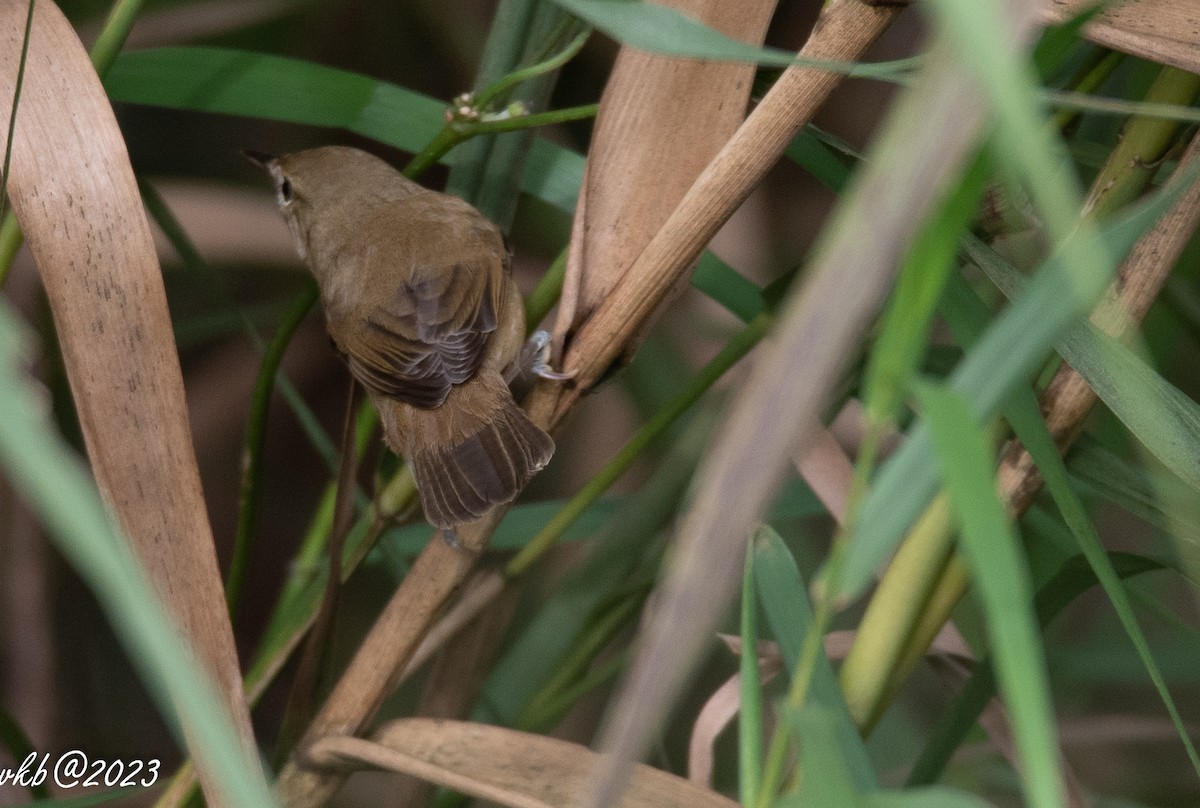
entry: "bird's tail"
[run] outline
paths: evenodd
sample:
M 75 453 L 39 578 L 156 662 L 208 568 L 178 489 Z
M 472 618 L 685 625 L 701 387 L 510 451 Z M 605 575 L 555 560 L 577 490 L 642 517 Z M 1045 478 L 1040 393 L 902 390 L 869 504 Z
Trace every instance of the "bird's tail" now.
M 518 407 L 499 373 L 482 369 L 470 381 L 454 387 L 443 404 L 433 409 L 421 409 L 389 399 L 380 401 L 387 442 L 410 463 L 428 522 L 445 529 L 474 520 L 496 505 L 513 501 L 535 473 L 548 463 L 554 451 L 553 439 L 530 421 L 524 412 Z

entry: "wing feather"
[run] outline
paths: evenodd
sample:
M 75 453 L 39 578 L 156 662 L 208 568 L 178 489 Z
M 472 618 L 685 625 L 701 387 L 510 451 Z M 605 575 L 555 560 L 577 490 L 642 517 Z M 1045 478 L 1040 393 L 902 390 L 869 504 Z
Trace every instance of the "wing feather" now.
M 401 283 L 387 305 L 376 306 L 341 343 L 348 356 L 351 373 L 369 390 L 427 410 L 441 405 L 454 385 L 468 381 L 478 370 L 490 338 L 497 326 L 496 309 L 495 268 L 475 263 L 461 263 L 436 271 L 422 271 L 419 278 Z

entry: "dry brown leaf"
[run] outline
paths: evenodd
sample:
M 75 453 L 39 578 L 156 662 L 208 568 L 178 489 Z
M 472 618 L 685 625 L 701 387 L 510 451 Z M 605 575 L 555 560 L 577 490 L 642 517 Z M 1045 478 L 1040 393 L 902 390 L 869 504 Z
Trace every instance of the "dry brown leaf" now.
M 688 779 L 699 786 L 710 787 L 715 756 L 714 747 L 717 738 L 740 712 L 740 693 L 741 687 L 740 673 L 732 676 L 717 689 L 706 701 L 694 722 L 689 740 L 688 763 Z M 766 641 L 759 641 L 756 646 L 760 682 L 764 684 L 772 680 L 784 667 L 777 643 Z M 742 638 L 730 635 L 719 635 L 720 639 L 736 654 L 740 654 Z
M 370 741 L 344 736 L 329 736 L 318 741 L 310 748 L 310 758 L 318 765 L 358 770 L 367 767 L 408 774 L 477 798 L 516 808 L 566 808 L 583 805 L 602 756 L 579 744 L 499 727 L 467 722 L 414 718 L 391 722 L 379 730 Z M 637 767 L 620 805 L 624 808 L 735 808 L 738 803 L 674 775 L 646 766 Z
M 1112 3 L 1083 28 L 1085 37 L 1099 44 L 1153 61 L 1200 73 L 1200 0 L 1127 0 Z M 1043 19 L 1049 23 L 1061 23 L 1098 4 L 1097 0 L 1045 0 L 1042 11 Z
M 158 262 L 125 145 L 105 92 L 71 26 L 53 3 L 37 3 L 7 182 L 10 198 L 39 269 L 54 316 L 74 400 L 97 484 L 154 583 L 219 689 L 252 760 L 256 753 L 192 443 L 181 375 Z M 26 3 L 0 4 L 0 97 L 12 99 L 25 26 Z M 220 802 L 220 771 L 201 778 L 210 801 Z M 0 139 L 7 135 L 8 110 L 0 118 Z
M 611 292 L 696 179 L 745 116 L 755 65 L 666 57 L 623 46 L 617 58 L 600 103 L 573 226 L 568 263 L 556 332 L 566 336 L 575 330 Z M 761 44 L 777 0 L 754 0 L 732 3 L 721 0 L 673 0 L 663 3 L 736 39 L 755 45 Z M 655 318 L 650 316 L 642 325 L 642 334 Z
M 854 466 L 838 441 L 829 429 L 820 426 L 814 432 L 812 439 L 804 450 L 794 455 L 793 462 L 797 471 L 829 513 L 840 524 L 844 521 L 847 503 L 854 476 Z

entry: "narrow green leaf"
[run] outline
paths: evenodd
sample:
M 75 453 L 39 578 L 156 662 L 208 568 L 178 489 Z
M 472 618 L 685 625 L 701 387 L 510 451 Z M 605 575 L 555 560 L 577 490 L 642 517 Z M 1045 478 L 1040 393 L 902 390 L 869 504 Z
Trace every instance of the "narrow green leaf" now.
M 850 775 L 846 760 L 838 754 L 839 748 L 836 741 L 838 719 L 834 713 L 821 705 L 812 704 L 786 717 L 795 737 L 800 739 L 800 777 L 797 791 L 778 800 L 775 805 L 782 808 L 987 808 L 987 802 L 975 796 L 947 787 L 920 788 L 903 791 L 881 791 L 856 787 Z
M 988 657 L 976 665 L 966 685 L 935 727 L 908 777 L 907 784 L 911 786 L 932 783 L 938 778 L 995 692 L 995 681 L 991 661 Z M 1082 555 L 1070 557 L 1038 590 L 1035 600 L 1035 609 L 1039 625 L 1043 630 L 1064 608 L 1098 583 L 1092 567 Z M 1166 568 L 1160 561 L 1126 553 L 1108 553 L 1109 561 L 1121 579 Z
M 981 152 L 918 235 L 904 263 L 884 315 L 879 339 L 869 360 L 864 388 L 865 405 L 872 421 L 876 423 L 895 422 L 910 380 L 924 357 L 935 310 L 950 272 L 955 268 L 959 242 L 974 216 L 990 173 L 987 159 Z
M 418 151 L 442 129 L 444 104 L 390 83 L 296 59 L 239 50 L 192 47 L 167 47 L 123 53 L 117 58 L 104 83 L 112 100 L 171 108 L 256 117 L 320 126 L 342 128 L 409 151 Z
M 941 385 L 922 384 L 916 390 L 942 472 L 943 480 L 961 530 L 962 548 L 974 571 L 976 585 L 981 597 L 1002 693 L 1012 721 L 1027 799 L 1036 808 L 1053 808 L 1064 804 L 1065 795 L 1045 665 L 1032 606 L 1032 584 L 1020 553 L 1018 540 L 995 487 L 993 452 L 965 397 Z
M 838 808 L 860 805 L 859 795 L 837 739 L 837 721 L 832 711 L 823 705 L 811 703 L 803 709 L 784 716 L 790 726 L 792 736 L 799 741 L 801 770 L 796 793 L 801 799 L 800 805 L 813 806 L 830 806 Z
M 1185 502 L 1194 498 L 1194 493 L 1170 474 L 1154 473 L 1145 468 L 1137 466 L 1109 451 L 1085 434 L 1076 441 L 1067 458 L 1072 477 L 1083 492 L 1101 497 L 1160 529 L 1174 533 L 1180 539 L 1200 545 L 1200 520 L 1191 508 L 1174 507 L 1175 503 Z
M 811 628 L 813 616 L 806 587 L 791 553 L 777 532 L 765 525 L 756 534 L 752 545 L 755 581 L 771 634 L 779 645 L 789 676 L 795 677 L 805 635 Z M 810 690 L 810 702 L 828 710 L 841 758 L 856 789 L 863 792 L 873 790 L 877 784 L 875 772 L 859 732 L 852 719 L 834 672 L 827 658 L 822 654 L 817 661 Z
M 870 808 L 990 808 L 990 803 L 978 797 L 958 790 L 945 787 L 931 787 L 901 791 L 882 791 L 868 795 L 864 801 L 864 805 Z
M 693 286 L 723 306 L 745 323 L 748 323 L 765 310 L 763 292 L 759 286 L 736 271 L 707 250 L 701 257 L 691 280 Z
M 1131 603 L 1118 574 L 1109 559 L 1082 502 L 1071 488 L 1066 468 L 1042 417 L 1037 401 L 1030 390 L 1015 397 L 1006 410 L 1006 416 L 1014 430 L 1033 458 L 1059 510 L 1096 575 L 1162 700 L 1195 771 L 1200 775 L 1200 757 L 1192 743 L 1160 669 L 1150 650 L 1149 645 L 1138 623 Z
M 1040 76 L 1046 79 L 1066 62 L 1072 50 L 1080 45 L 1083 26 L 1102 10 L 1102 6 L 1096 5 L 1070 18 L 1062 24 L 1047 26 L 1044 30 L 1034 51 L 1032 58 Z
M 834 192 L 840 194 L 849 181 L 857 155 L 853 155 L 849 147 L 839 143 L 834 147 L 835 139 L 811 124 L 806 126 L 789 144 L 785 150 L 785 155 L 807 171 L 820 182 Z
M 106 78 L 105 86 L 113 101 L 269 119 L 315 126 L 340 128 L 410 152 L 419 152 L 438 134 L 444 123 L 444 103 L 398 86 L 359 74 L 284 57 L 239 50 L 192 47 L 169 47 L 122 53 Z M 583 157 L 537 138 L 528 156 L 521 189 L 563 211 L 573 212 L 583 172 Z
M 1056 344 L 1057 351 L 1089 384 L 1106 404 L 1151 453 L 1182 480 L 1195 490 L 1200 492 L 1200 406 L 1167 381 L 1129 349 L 1087 321 L 1081 321 L 1068 330 Z M 1022 276 L 992 249 L 972 236 L 966 241 L 968 253 L 1008 297 L 1017 296 L 1024 285 Z
M 913 65 L 912 59 L 876 64 L 841 63 L 797 58 L 794 53 L 772 48 L 760 48 L 734 40 L 697 20 L 664 5 L 636 0 L 553 0 L 560 6 L 626 45 L 641 50 L 666 55 L 720 61 L 747 62 L 784 67 L 797 64 L 842 72 L 852 76 L 881 78 L 898 77 Z
M 760 681 L 757 650 L 758 634 L 754 568 L 755 556 L 753 549 L 763 531 L 770 528 L 761 527 L 751 541 L 744 564 L 740 624 L 741 654 L 739 660 L 740 698 L 739 721 L 739 798 L 743 806 L 756 805 L 763 767 L 762 742 L 763 729 L 762 686 Z
M 512 508 L 496 531 L 490 544 L 493 549 L 501 551 L 518 550 L 525 546 L 529 539 L 548 523 L 563 506 L 563 501 L 550 500 L 537 502 L 523 503 Z M 427 524 L 421 523 L 389 530 L 383 534 L 380 540 L 388 545 L 390 552 L 412 556 L 420 552 L 428 542 L 432 534 Z M 564 536 L 563 541 L 576 541 L 592 533 L 614 514 L 622 504 L 619 498 L 599 500 L 584 511 Z

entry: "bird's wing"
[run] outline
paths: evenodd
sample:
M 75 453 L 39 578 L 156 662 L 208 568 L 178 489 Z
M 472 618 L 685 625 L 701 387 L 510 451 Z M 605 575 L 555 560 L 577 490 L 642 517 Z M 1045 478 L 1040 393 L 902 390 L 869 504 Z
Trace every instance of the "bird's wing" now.
M 479 263 L 461 263 L 431 271 L 427 270 L 398 286 L 389 303 L 375 307 L 339 342 L 348 355 L 351 372 L 367 389 L 421 408 L 433 408 L 443 403 L 453 385 L 467 381 L 478 370 L 490 336 L 497 326 L 493 268 Z

